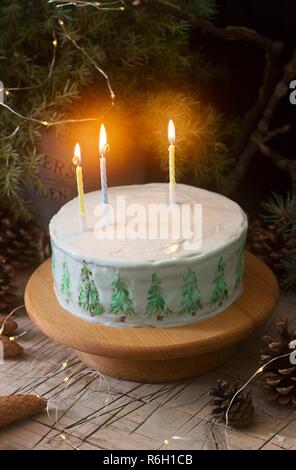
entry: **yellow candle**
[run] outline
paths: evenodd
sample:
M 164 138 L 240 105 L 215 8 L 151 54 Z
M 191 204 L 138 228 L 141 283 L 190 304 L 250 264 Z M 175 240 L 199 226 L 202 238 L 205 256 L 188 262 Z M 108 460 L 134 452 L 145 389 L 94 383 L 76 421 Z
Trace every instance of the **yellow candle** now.
M 174 184 L 176 183 L 175 176 L 175 129 L 174 124 L 172 120 L 169 121 L 168 129 L 169 149 L 169 174 L 170 184 Z
M 79 211 L 80 215 L 85 215 L 84 193 L 83 186 L 83 180 L 81 162 L 81 156 L 80 145 L 77 143 L 75 147 L 74 154 L 73 162 L 76 166 L 76 172 L 77 186 L 79 202 Z
M 77 166 L 76 171 L 77 182 L 79 199 L 79 208 L 80 214 L 85 214 L 84 196 L 83 187 L 82 168 L 81 166 Z

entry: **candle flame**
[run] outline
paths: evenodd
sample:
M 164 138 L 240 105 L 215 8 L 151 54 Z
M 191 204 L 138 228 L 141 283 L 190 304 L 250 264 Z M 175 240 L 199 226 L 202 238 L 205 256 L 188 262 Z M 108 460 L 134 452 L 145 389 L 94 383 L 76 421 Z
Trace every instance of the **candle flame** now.
M 107 140 L 106 130 L 104 124 L 101 124 L 100 130 L 99 147 L 99 151 L 101 156 L 104 157 L 108 149 Z
M 73 163 L 77 166 L 80 166 L 81 164 L 81 152 L 79 143 L 76 143 L 74 151 Z
M 175 129 L 174 122 L 171 120 L 169 120 L 168 129 L 168 138 L 170 145 L 174 145 L 175 143 Z

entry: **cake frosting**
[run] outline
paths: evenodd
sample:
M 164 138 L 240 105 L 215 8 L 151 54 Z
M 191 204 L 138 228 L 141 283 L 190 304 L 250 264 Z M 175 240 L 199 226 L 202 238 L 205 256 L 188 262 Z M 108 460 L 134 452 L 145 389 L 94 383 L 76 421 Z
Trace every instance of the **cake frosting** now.
M 163 239 L 158 233 L 155 239 L 131 239 L 127 237 L 114 237 L 111 233 L 123 233 L 126 228 L 119 212 L 107 226 L 99 222 L 97 207 L 101 201 L 101 191 L 85 194 L 85 204 L 87 211 L 87 229 L 84 233 L 80 230 L 77 198 L 65 204 L 50 222 L 50 233 L 52 245 L 52 261 L 55 293 L 60 304 L 71 313 L 92 322 L 98 322 L 110 326 L 134 327 L 138 326 L 167 327 L 193 322 L 217 314 L 233 302 L 240 294 L 242 290 L 244 247 L 247 228 L 247 216 L 236 203 L 221 195 L 194 187 L 177 184 L 177 204 L 181 208 L 187 205 L 186 217 L 202 227 L 202 240 L 199 244 L 194 237 L 172 237 L 170 229 L 168 238 Z M 108 188 L 110 208 L 115 208 L 119 197 L 124 196 L 126 207 L 141 203 L 143 217 L 149 213 L 149 207 L 154 204 L 167 205 L 168 184 L 150 184 Z M 201 205 L 202 211 L 199 221 L 194 208 L 197 203 Z M 158 222 L 160 231 L 169 221 L 161 218 Z M 148 235 L 152 223 L 148 218 L 146 222 Z M 109 231 L 109 240 L 105 235 Z

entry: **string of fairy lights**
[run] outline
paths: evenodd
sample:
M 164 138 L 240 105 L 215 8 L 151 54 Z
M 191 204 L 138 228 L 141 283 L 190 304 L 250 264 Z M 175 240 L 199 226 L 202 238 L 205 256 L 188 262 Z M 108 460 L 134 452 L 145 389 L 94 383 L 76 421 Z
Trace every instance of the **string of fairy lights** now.
M 0 79 L 0 106 L 24 122 L 21 126 L 19 123 L 10 134 L 0 139 L 1 140 L 8 140 L 13 138 L 19 131 L 22 125 L 25 125 L 26 122 L 33 122 L 47 128 L 53 126 L 94 121 L 99 122 L 101 118 L 92 117 L 80 118 L 71 118 L 51 121 L 39 118 L 35 116 L 22 114 L 12 107 L 5 103 L 5 98 L 11 94 L 19 91 L 39 89 L 49 82 L 54 72 L 54 68 L 56 63 L 58 42 L 56 32 L 52 32 L 52 58 L 49 67 L 49 71 L 47 77 L 39 83 L 29 86 L 18 87 L 6 86 Z M 75 47 L 75 49 L 85 56 L 95 69 L 105 80 L 110 96 L 112 107 L 115 102 L 115 94 L 111 84 L 110 76 L 105 71 L 88 52 L 88 51 L 79 44 L 69 32 L 63 20 L 59 19 L 58 23 L 68 41 Z M 48 3 L 56 4 L 56 8 L 60 8 L 69 6 L 73 6 L 78 8 L 91 6 L 102 11 L 124 11 L 126 8 L 125 2 L 121 0 L 110 2 L 89 2 L 79 1 L 49 0 Z
M 55 30 L 52 34 L 52 56 L 47 77 L 39 83 L 29 86 L 19 87 L 7 86 L 0 80 L 0 106 L 15 116 L 23 121 L 23 124 L 18 124 L 12 132 L 0 140 L 12 139 L 26 122 L 33 122 L 45 127 L 59 126 L 59 125 L 100 120 L 99 118 L 91 117 L 76 119 L 72 118 L 53 121 L 44 120 L 31 115 L 24 115 L 20 113 L 5 102 L 5 98 L 11 94 L 20 91 L 27 91 L 41 88 L 49 82 L 53 75 L 56 62 L 58 42 Z M 61 383 L 65 387 L 58 398 L 54 413 L 54 418 L 52 418 L 50 406 L 54 396 L 47 401 L 47 413 L 49 421 L 53 423 L 51 428 L 58 433 L 52 439 L 58 438 L 63 442 L 67 442 L 70 447 L 79 451 L 79 446 L 74 445 L 71 441 L 70 431 L 73 432 L 73 428 L 80 427 L 89 422 L 90 418 L 83 418 L 73 426 L 64 427 L 59 426 L 60 414 L 60 410 L 64 400 L 64 396 L 72 385 L 72 379 L 76 372 L 66 374 Z M 61 0 L 48 0 L 48 4 L 55 4 L 57 9 L 72 7 L 80 8 L 91 7 L 101 11 L 123 11 L 127 8 L 124 0 L 105 2 L 92 2 L 76 0 L 75 1 Z M 59 19 L 58 23 L 68 41 L 82 54 L 85 56 L 95 69 L 105 80 L 110 96 L 112 107 L 115 102 L 115 94 L 113 90 L 109 76 L 88 52 L 88 51 L 79 44 L 69 32 L 63 20 Z M 250 383 L 259 375 L 273 362 L 278 359 L 287 357 L 292 353 L 288 353 L 272 359 L 258 369 L 237 391 L 233 396 L 226 411 L 225 424 L 225 439 L 227 448 L 229 448 L 228 440 L 229 418 L 229 413 L 238 395 L 243 392 Z M 105 401 L 105 409 L 111 401 L 110 385 L 104 376 L 99 371 L 89 370 L 85 370 L 82 375 L 90 378 L 90 382 L 99 379 L 99 384 L 95 392 L 99 392 L 103 382 L 107 390 L 107 397 Z M 46 374 L 41 376 L 31 375 L 35 379 L 41 378 L 48 379 L 60 373 L 68 370 L 69 366 L 68 359 L 59 366 L 55 366 L 53 370 Z M 26 306 L 22 305 L 14 309 L 7 315 L 0 328 L 0 336 L 3 334 L 5 325 L 8 319 Z M 185 440 L 179 436 L 173 436 L 164 440 L 163 445 L 168 447 L 171 440 Z M 9 337 L 9 341 L 15 341 L 23 336 L 28 332 L 24 331 L 17 335 Z M 75 391 L 75 396 L 74 405 L 78 403 L 81 397 Z M 29 380 L 33 368 L 33 361 L 31 367 L 26 375 Z M 38 397 L 35 385 L 30 389 Z M 296 344 L 290 344 L 291 350 L 296 348 Z M 82 392 L 82 396 L 87 392 L 87 388 Z M 97 419 L 99 415 L 95 415 L 92 419 Z M 27 384 L 22 388 L 27 390 Z
M 19 311 L 25 308 L 25 305 L 23 304 L 13 309 L 5 318 L 0 327 L 0 336 L 3 335 L 4 329 L 6 324 L 9 319 Z M 16 336 L 10 336 L 9 339 L 10 341 L 14 341 L 23 336 L 28 332 L 26 331 L 25 331 L 20 334 Z
M 258 375 L 262 374 L 267 367 L 274 362 L 287 357 L 290 357 L 293 349 L 294 351 L 296 347 L 295 340 L 294 340 L 289 343 L 290 352 L 273 358 L 256 370 L 254 374 L 238 389 L 231 399 L 225 414 L 225 440 L 227 448 L 228 450 L 229 448 L 228 437 L 228 433 L 227 433 L 229 426 L 229 415 L 231 408 L 233 405 L 238 395 L 243 392 L 246 388 Z
M 107 3 L 97 2 L 92 2 L 77 0 L 73 1 L 65 0 L 49 0 L 48 4 L 55 3 L 57 8 L 61 8 L 69 6 L 72 6 L 80 8 L 85 7 L 92 7 L 98 10 L 109 11 L 121 11 L 125 10 L 126 6 L 125 2 L 123 0 L 121 1 L 112 1 Z
M 55 32 L 53 32 L 52 45 L 52 58 L 50 63 L 48 75 L 44 80 L 37 84 L 29 86 L 21 87 L 6 87 L 1 80 L 0 83 L 0 106 L 13 114 L 24 121 L 36 122 L 43 125 L 46 125 L 46 121 L 40 121 L 32 116 L 24 116 L 22 115 L 4 102 L 5 97 L 7 97 L 13 92 L 33 90 L 42 88 L 51 78 L 53 73 L 56 61 L 56 54 L 57 44 L 58 44 Z M 17 125 L 13 131 L 8 135 L 0 139 L 0 141 L 10 140 L 17 134 L 21 127 L 21 125 Z
M 18 124 L 11 133 L 0 140 L 7 140 L 12 139 L 26 122 L 33 122 L 47 128 L 60 125 L 74 123 L 94 121 L 99 121 L 99 118 L 90 117 L 77 119 L 71 118 L 60 120 L 50 121 L 38 118 L 32 115 L 23 115 L 12 107 L 5 103 L 5 99 L 15 92 L 41 89 L 49 82 L 52 77 L 56 63 L 58 42 L 56 32 L 52 32 L 52 56 L 47 77 L 39 83 L 28 86 L 17 87 L 4 85 L 0 80 L 0 106 L 24 122 L 22 124 Z M 47 413 L 49 421 L 52 423 L 52 428 L 58 433 L 52 439 L 58 438 L 61 442 L 66 442 L 72 449 L 79 450 L 79 448 L 71 442 L 71 438 L 66 428 L 59 425 L 61 407 L 64 403 L 64 396 L 72 385 L 72 377 L 76 374 L 74 370 L 72 374 L 69 372 L 63 379 L 61 383 L 64 388 L 57 400 L 57 404 L 54 410 L 54 418 L 52 418 L 51 411 L 51 403 L 54 397 L 54 395 L 47 400 Z M 81 45 L 72 36 L 67 29 L 63 20 L 59 19 L 58 23 L 64 33 L 66 38 L 79 52 L 85 56 L 99 74 L 105 79 L 110 95 L 112 107 L 114 105 L 115 99 L 115 94 L 113 90 L 109 76 Z M 92 2 L 76 1 L 72 2 L 61 0 L 50 0 L 47 2 L 55 4 L 56 8 L 60 8 L 70 6 L 79 7 L 92 7 L 98 10 L 105 11 L 121 11 L 125 10 L 125 1 L 101 2 Z M 109 384 L 105 377 L 98 371 L 89 370 L 81 372 L 86 378 L 91 376 L 91 381 L 99 379 L 99 384 L 95 392 L 100 392 L 102 383 L 106 385 L 107 393 L 104 409 L 111 402 Z M 62 372 L 68 370 L 69 364 L 67 359 L 59 367 L 55 366 L 49 373 L 39 376 L 35 373 L 31 376 L 34 366 L 33 360 L 26 377 L 29 381 L 31 377 L 35 382 L 39 378 L 46 380 Z M 14 315 L 26 306 L 21 305 L 11 311 L 6 317 L 0 327 L 0 336 L 3 334 L 6 322 Z M 41 398 L 37 392 L 35 386 L 28 389 L 28 383 L 20 389 L 33 392 L 37 397 Z M 24 331 L 17 335 L 8 337 L 10 341 L 15 341 L 24 336 L 28 332 Z M 79 427 L 88 422 L 88 418 L 80 420 L 74 428 Z M 81 398 L 75 389 L 73 396 L 75 395 L 74 406 Z M 86 393 L 87 389 L 83 392 L 83 396 Z M 98 418 L 97 412 L 94 418 Z M 71 426 L 71 432 L 73 432 L 73 426 Z
M 18 390 L 19 394 L 21 391 L 35 394 L 39 399 L 41 396 L 38 392 L 38 384 L 35 385 L 28 382 L 31 377 L 35 382 L 39 379 L 48 380 L 62 373 L 66 374 L 61 380 L 60 385 L 62 390 L 55 393 L 47 399 L 47 414 L 52 430 L 56 433 L 49 439 L 52 441 L 58 441 L 69 445 L 72 449 L 79 450 L 79 447 L 72 442 L 73 438 L 73 433 L 84 425 L 93 422 L 98 419 L 112 401 L 112 395 L 110 390 L 110 386 L 105 376 L 98 371 L 89 369 L 79 371 L 80 376 L 90 380 L 87 386 L 82 388 L 81 393 L 74 389 L 74 384 L 77 384 L 77 371 L 75 368 L 71 373 L 71 366 L 69 357 L 59 365 L 54 364 L 53 369 L 45 374 L 40 375 L 36 374 L 34 360 L 25 376 L 28 381 Z M 97 380 L 99 382 L 95 392 L 97 394 L 102 391 L 102 384 L 105 385 L 106 398 L 103 407 L 91 415 L 80 419 L 73 424 L 62 426 L 61 422 L 61 417 L 66 415 L 73 407 L 79 404 L 89 389 L 88 386 Z M 262 374 L 270 364 L 280 359 L 291 356 L 291 353 L 296 350 L 296 341 L 292 340 L 289 345 L 290 352 L 284 354 L 273 358 L 258 368 L 242 385 L 233 395 L 226 411 L 224 429 L 226 449 L 230 449 L 228 436 L 229 426 L 229 413 L 237 397 L 254 381 L 256 377 Z M 0 336 L 3 334 L 5 325 L 9 318 L 13 317 L 19 311 L 25 308 L 25 305 L 20 305 L 12 310 L 5 318 L 0 327 Z M 186 437 L 176 435 L 168 438 L 164 439 L 163 444 L 165 448 L 169 447 L 172 441 L 187 441 Z M 9 337 L 9 341 L 15 341 L 27 334 L 27 330 L 17 335 Z M 74 399 L 70 406 L 65 406 L 66 400 Z M 65 396 L 71 387 L 73 387 L 73 393 L 66 397 Z M 56 406 L 51 405 L 56 398 Z M 221 423 L 213 423 L 212 425 L 218 424 L 221 427 Z
M 101 393 L 107 394 L 103 406 L 98 405 L 98 411 L 96 411 L 93 419 L 98 419 L 112 400 L 108 380 L 98 371 L 89 369 L 85 370 L 78 370 L 70 364 L 69 357 L 58 366 L 54 365 L 52 370 L 45 374 L 37 376 L 35 372 L 32 376 L 34 381 L 41 379 L 46 381 L 61 374 L 63 374 L 58 387 L 58 391 L 54 391 L 47 399 L 47 404 L 46 411 L 49 423 L 51 424 L 51 429 L 54 433 L 50 438 L 51 442 L 56 441 L 67 444 L 75 450 L 79 450 L 79 445 L 74 444 L 73 434 L 77 432 L 83 425 L 91 421 L 86 417 L 71 425 L 63 425 L 62 421 L 75 406 L 81 405 L 85 396 L 89 392 L 89 388 L 94 382 L 98 381 L 98 385 L 94 389 L 95 396 Z M 39 385 L 27 383 L 20 390 L 30 394 L 34 394 L 39 398 L 47 398 L 39 394 L 38 389 Z M 33 360 L 29 373 L 25 376 L 29 379 L 34 366 Z M 104 390 L 101 384 L 105 385 Z M 82 439 L 77 438 L 77 440 L 82 441 Z M 81 389 L 77 389 L 81 386 Z
M 112 401 L 110 386 L 105 376 L 98 371 L 89 369 L 80 370 L 75 367 L 76 363 L 72 364 L 69 357 L 61 361 L 60 366 L 55 363 L 49 365 L 49 369 L 44 373 L 36 373 L 39 363 L 39 359 L 33 359 L 27 371 L 22 375 L 23 385 L 18 389 L 18 393 L 34 394 L 39 399 L 44 398 L 47 402 L 46 413 L 54 435 L 50 437 L 50 442 L 57 441 L 68 446 L 73 449 L 79 450 L 79 446 L 74 443 L 73 434 L 77 431 L 85 424 L 98 419 Z M 81 419 L 73 424 L 63 425 L 62 418 L 69 414 L 72 408 L 82 403 L 84 397 L 89 391 L 89 386 L 98 380 L 98 384 L 93 391 L 97 396 L 100 392 L 106 395 L 103 405 L 99 405 L 91 420 L 87 417 Z M 50 396 L 46 397 L 47 393 L 41 394 L 38 389 L 41 386 L 39 382 L 43 383 L 60 375 L 61 375 L 60 383 L 54 388 Z M 0 326 L 0 336 L 3 334 L 4 328 L 9 318 L 13 317 L 17 312 L 24 308 L 24 304 L 10 311 Z M 14 341 L 27 334 L 27 330 L 17 335 L 9 337 L 9 341 Z M 9 372 L 9 375 L 18 378 L 17 374 Z M 76 440 L 83 442 L 83 439 L 76 438 Z M 81 385 L 81 390 L 76 389 Z
M 115 94 L 112 88 L 111 83 L 109 77 L 106 73 L 89 54 L 83 47 L 79 45 L 75 39 L 69 34 L 66 28 L 63 20 L 59 20 L 59 24 L 63 30 L 68 40 L 72 43 L 74 47 L 84 55 L 99 73 L 105 78 L 110 95 L 111 100 L 113 105 L 115 98 Z

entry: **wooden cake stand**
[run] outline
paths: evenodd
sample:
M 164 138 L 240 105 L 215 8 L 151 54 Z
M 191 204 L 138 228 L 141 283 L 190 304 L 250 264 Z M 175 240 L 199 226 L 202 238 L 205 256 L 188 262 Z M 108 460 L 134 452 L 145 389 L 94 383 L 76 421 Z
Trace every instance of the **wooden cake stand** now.
M 268 267 L 254 255 L 246 252 L 246 263 L 244 285 L 244 292 L 240 298 L 224 312 L 212 318 L 192 324 L 173 328 L 124 328 L 108 327 L 88 322 L 72 315 L 66 311 L 58 304 L 52 286 L 51 261 L 47 260 L 33 273 L 26 287 L 25 302 L 28 313 L 32 320 L 44 333 L 57 342 L 69 346 L 75 350 L 79 358 L 89 366 L 98 370 L 104 374 L 123 379 L 139 382 L 156 382 L 172 381 L 198 375 L 223 363 L 234 351 L 239 342 L 256 330 L 271 315 L 278 298 L 279 291 L 276 279 Z

